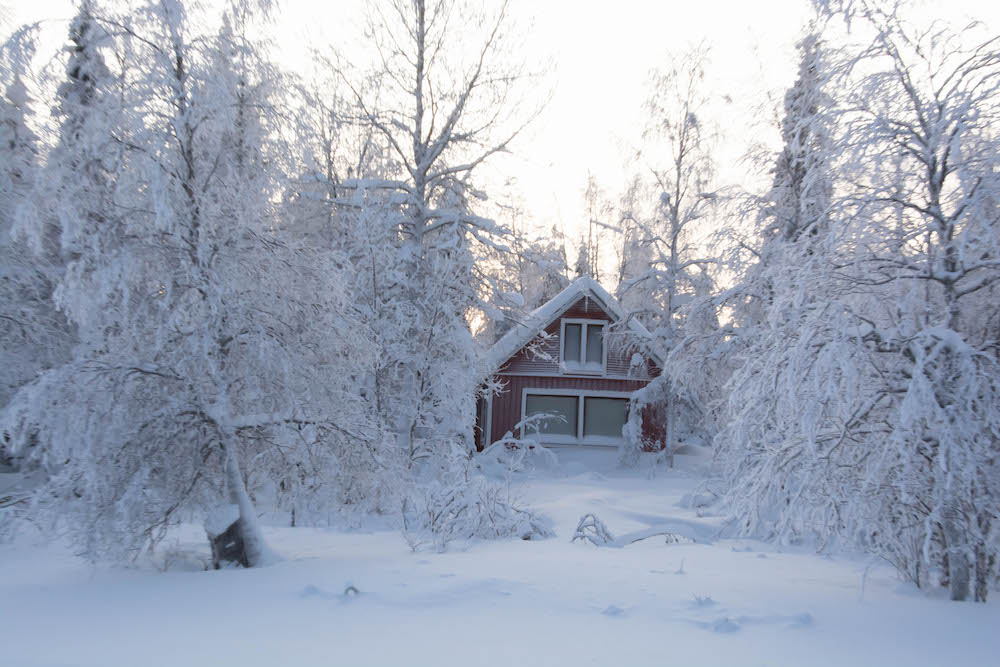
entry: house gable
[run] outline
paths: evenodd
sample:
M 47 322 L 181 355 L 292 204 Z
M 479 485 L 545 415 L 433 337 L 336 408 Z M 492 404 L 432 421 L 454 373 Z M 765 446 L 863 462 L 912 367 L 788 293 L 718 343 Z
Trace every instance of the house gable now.
M 562 319 L 600 320 L 615 324 L 627 316 L 619 304 L 599 283 L 588 277 L 581 277 L 574 281 L 554 298 L 531 313 L 524 321 L 517 324 L 490 349 L 490 360 L 493 371 L 502 374 L 555 375 L 574 375 L 560 368 Z M 633 352 L 625 348 L 622 335 L 609 336 L 605 377 L 648 379 L 658 374 L 663 361 L 643 354 L 645 363 L 632 367 Z M 651 338 L 649 332 L 637 320 L 629 318 L 626 326 L 635 339 L 646 340 Z M 547 336 L 546 341 L 538 341 L 539 334 L 544 331 Z
M 584 277 L 578 279 L 507 332 L 490 350 L 491 367 L 501 386 L 498 392 L 482 400 L 477 415 L 477 448 L 497 441 L 508 433 L 537 438 L 542 444 L 609 445 L 620 443 L 621 438 L 610 433 L 621 430 L 628 397 L 659 374 L 663 362 L 646 354 L 636 356 L 619 331 L 607 337 L 601 349 L 603 363 L 596 365 L 586 348 L 594 326 L 602 326 L 606 334 L 610 325 L 623 322 L 630 335 L 629 345 L 651 339 L 650 333 L 636 320 L 628 318 L 618 302 L 592 278 Z M 543 432 L 534 424 L 534 435 L 522 432 L 518 425 L 528 415 L 547 411 L 559 409 L 566 415 L 557 431 L 547 424 Z M 563 363 L 563 339 L 567 325 L 580 325 L 574 338 L 566 337 L 579 357 L 575 363 Z M 544 340 L 540 340 L 540 332 L 545 332 Z
M 497 372 L 502 375 L 533 375 L 556 376 L 593 375 L 585 373 L 576 373 L 561 367 L 563 320 L 600 321 L 614 323 L 617 318 L 592 296 L 585 294 L 572 303 L 538 331 L 546 334 L 544 342 L 533 342 L 537 334 L 500 365 Z M 605 371 L 600 376 L 619 379 L 649 379 L 658 372 L 654 364 L 646 363 L 632 368 L 632 353 L 623 346 L 622 336 L 609 336 Z

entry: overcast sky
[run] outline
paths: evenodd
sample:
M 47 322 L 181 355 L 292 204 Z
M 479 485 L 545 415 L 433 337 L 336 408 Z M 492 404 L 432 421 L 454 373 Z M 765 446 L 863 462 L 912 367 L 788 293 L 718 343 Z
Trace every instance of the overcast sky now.
M 517 157 L 497 163 L 491 176 L 499 181 L 515 178 L 526 208 L 539 224 L 559 224 L 574 238 L 582 217 L 582 191 L 589 171 L 612 193 L 618 191 L 627 177 L 626 156 L 639 137 L 640 107 L 646 95 L 644 83 L 651 68 L 664 61 L 669 52 L 703 40 L 711 47 L 712 64 L 708 82 L 714 94 L 732 100 L 718 105 L 718 116 L 727 135 L 719 153 L 722 180 L 730 183 L 746 179 L 739 159 L 749 141 L 775 139 L 760 130 L 758 108 L 768 95 L 778 94 L 793 81 L 796 66 L 793 46 L 811 13 L 809 0 L 536 0 L 515 0 L 516 21 L 525 31 L 529 58 L 553 62 L 551 103 L 516 149 Z M 279 57 L 288 67 L 301 70 L 308 65 L 308 47 L 357 38 L 363 0 L 283 0 L 277 27 Z M 51 19 L 66 20 L 74 14 L 72 0 L 0 0 L 10 7 L 14 23 Z M 975 17 L 1000 27 L 1000 2 L 976 0 L 935 0 L 923 3 L 930 14 L 944 13 L 951 18 Z M 65 33 L 65 23 L 52 22 L 50 39 L 59 40 Z

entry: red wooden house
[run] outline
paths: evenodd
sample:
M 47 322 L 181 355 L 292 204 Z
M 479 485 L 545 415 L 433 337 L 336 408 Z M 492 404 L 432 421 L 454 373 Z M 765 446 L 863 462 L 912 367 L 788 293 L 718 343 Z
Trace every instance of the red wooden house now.
M 515 436 L 536 439 L 543 445 L 578 445 L 617 446 L 623 442 L 622 429 L 627 419 L 629 396 L 659 374 L 663 362 L 649 355 L 637 354 L 621 343 L 623 335 L 607 335 L 612 324 L 625 320 L 625 312 L 614 298 L 592 278 L 582 276 L 502 337 L 491 349 L 490 356 L 494 377 L 504 386 L 501 391 L 480 401 L 477 416 L 477 445 L 479 449 L 502 438 L 509 432 Z M 649 332 L 635 319 L 628 319 L 625 326 L 640 339 L 649 339 Z M 540 413 L 562 417 L 543 420 L 540 424 L 517 428 L 522 420 Z M 647 419 L 644 411 L 644 438 L 656 441 L 656 419 Z

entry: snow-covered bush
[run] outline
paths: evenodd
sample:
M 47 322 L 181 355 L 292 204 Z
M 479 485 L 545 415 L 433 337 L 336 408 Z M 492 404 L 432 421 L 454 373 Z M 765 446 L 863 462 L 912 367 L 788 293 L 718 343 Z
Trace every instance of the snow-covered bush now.
M 542 470 L 554 472 L 559 469 L 558 456 L 550 449 L 533 440 L 516 438 L 508 433 L 505 437 L 488 446 L 481 452 L 475 455 L 476 466 L 487 476 L 493 478 L 508 479 L 514 473 Z
M 412 547 L 427 541 L 438 551 L 444 551 L 452 541 L 478 539 L 490 540 L 516 538 L 527 540 L 551 537 L 554 533 L 549 520 L 536 514 L 521 501 L 516 492 L 516 487 L 510 480 L 498 481 L 486 478 L 472 459 L 468 459 L 463 463 L 452 464 L 427 482 L 416 486 L 402 502 L 401 527 Z
M 585 514 L 580 520 L 570 542 L 582 541 L 586 541 L 596 546 L 607 546 L 615 541 L 615 537 L 603 522 L 595 514 Z

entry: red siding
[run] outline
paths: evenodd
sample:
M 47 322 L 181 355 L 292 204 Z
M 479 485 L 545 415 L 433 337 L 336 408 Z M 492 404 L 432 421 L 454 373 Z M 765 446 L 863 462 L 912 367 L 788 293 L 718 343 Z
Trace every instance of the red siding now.
M 528 388 L 557 390 L 608 391 L 630 393 L 645 386 L 651 378 L 659 375 L 660 369 L 650 360 L 638 368 L 631 368 L 632 353 L 621 348 L 621 336 L 613 336 L 609 339 L 607 375 L 603 377 L 563 375 L 559 368 L 561 322 L 562 318 L 613 320 L 600 306 L 598 302 L 588 296 L 583 296 L 544 328 L 550 336 L 542 349 L 551 359 L 541 359 L 522 348 L 503 365 L 498 373 L 498 379 L 506 383 L 505 390 L 492 398 L 490 433 L 482 433 L 486 414 L 477 411 L 477 447 L 481 449 L 485 445 L 499 440 L 521 420 L 521 403 L 523 390 Z M 654 410 L 648 409 L 644 414 L 644 437 L 650 441 L 663 440 L 661 420 Z
M 492 410 L 492 425 L 489 442 L 494 442 L 501 438 L 507 431 L 513 432 L 515 424 L 521 420 L 521 399 L 524 388 L 561 389 L 632 392 L 646 385 L 648 381 L 643 380 L 581 377 L 549 377 L 506 375 L 500 377 L 506 384 L 504 392 L 493 397 Z
M 546 359 L 529 352 L 527 347 L 521 349 L 501 368 L 500 373 L 548 373 L 559 374 L 560 338 L 560 320 L 557 319 L 543 330 L 551 336 L 539 349 L 551 358 Z

